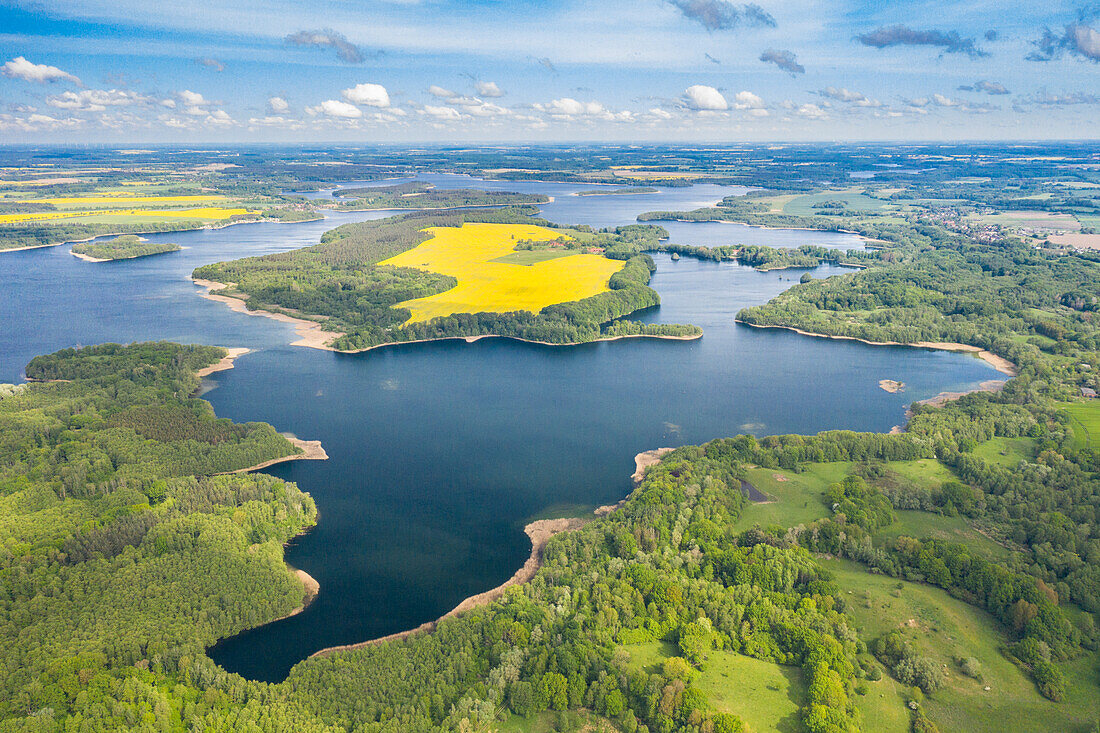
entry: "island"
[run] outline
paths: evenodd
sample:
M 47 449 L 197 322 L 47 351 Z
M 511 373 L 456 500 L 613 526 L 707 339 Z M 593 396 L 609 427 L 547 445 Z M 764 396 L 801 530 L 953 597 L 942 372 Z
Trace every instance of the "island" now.
M 404 209 L 437 210 L 544 204 L 550 202 L 551 198 L 545 195 L 465 188 L 450 188 L 440 189 L 428 183 L 416 181 L 389 186 L 338 189 L 332 193 L 334 197 L 353 200 L 342 202 L 336 207 L 341 210 L 399 210 Z
M 551 345 L 564 345 L 631 337 L 691 339 L 700 337 L 701 329 L 691 325 L 645 324 L 624 319 L 631 313 L 660 304 L 659 295 L 647 285 L 656 265 L 643 251 L 651 248 L 664 231 L 658 227 L 635 225 L 597 232 L 588 227 L 557 227 L 522 210 L 507 208 L 440 213 L 419 212 L 339 227 L 324 234 L 319 244 L 297 251 L 213 264 L 195 269 L 193 279 L 218 290 L 217 298 L 238 298 L 252 310 L 294 319 L 332 334 L 321 346 L 341 351 L 361 351 L 389 344 L 452 338 L 472 339 L 499 336 Z
M 657 193 L 658 189 L 651 187 L 616 187 L 618 188 L 600 189 L 590 189 L 577 192 L 576 196 L 626 195 L 632 195 Z
M 71 249 L 72 254 L 82 259 L 93 262 L 102 262 L 143 257 L 178 251 L 182 248 L 178 244 L 157 242 L 149 242 L 142 238 L 135 235 L 123 235 L 109 241 L 101 242 L 91 242 L 74 244 Z

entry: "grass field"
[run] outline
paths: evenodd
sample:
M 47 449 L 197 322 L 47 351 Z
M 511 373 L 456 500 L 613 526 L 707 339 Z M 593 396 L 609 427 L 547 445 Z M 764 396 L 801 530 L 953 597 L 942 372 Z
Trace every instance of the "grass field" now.
M 694 683 L 715 709 L 739 715 L 753 733 L 762 733 L 766 731 L 794 732 L 803 730 L 797 713 L 806 692 L 800 668 L 783 666 L 727 651 L 712 651 Z M 630 666 L 636 669 L 652 670 L 667 658 L 676 655 L 675 646 L 666 642 L 651 642 L 624 646 L 631 656 Z
M 917 510 L 897 510 L 898 521 L 876 532 L 874 538 L 876 546 L 882 541 L 904 535 L 921 539 L 930 538 L 966 544 L 969 548 L 984 558 L 993 561 L 1001 561 L 1008 558 L 1009 551 L 973 528 L 966 519 L 960 516 L 953 517 Z
M 974 449 L 973 454 L 984 459 L 988 462 L 1008 468 L 1016 468 L 1022 460 L 1033 460 L 1036 452 L 1036 441 L 1031 438 L 1001 438 L 997 437 L 980 444 Z
M 414 248 L 378 264 L 415 268 L 452 276 L 458 280 L 457 286 L 443 293 L 397 304 L 412 311 L 411 323 L 459 313 L 526 311 L 536 312 L 549 305 L 581 299 L 608 291 L 608 279 L 622 267 L 622 263 L 591 254 L 574 254 L 528 264 L 494 261 L 514 253 L 515 243 L 521 240 L 549 240 L 558 238 L 561 233 L 544 227 L 526 225 L 467 223 L 459 227 L 436 227 L 427 229 L 434 237 Z
M 593 714 L 582 711 L 571 711 L 562 713 L 545 712 L 526 718 L 510 714 L 500 725 L 489 729 L 495 733 L 554 733 L 558 731 L 572 731 L 576 733 L 618 733 L 619 729 L 605 719 Z
M 746 504 L 735 526 L 739 529 L 746 529 L 757 524 L 763 527 L 778 525 L 784 528 L 809 523 L 825 516 L 829 513 L 821 498 L 828 485 L 841 480 L 851 467 L 850 463 L 811 464 L 810 470 L 800 474 L 777 469 L 751 469 L 747 471 L 746 480 L 759 490 L 775 500 L 764 503 L 751 502 Z
M 785 203 L 782 208 L 783 213 L 801 216 L 829 216 L 829 209 L 814 209 L 813 205 L 828 201 L 843 201 L 848 209 L 852 211 L 879 212 L 887 208 L 894 209 L 899 208 L 899 202 L 891 202 L 869 197 L 861 193 L 862 188 L 855 191 L 831 191 L 820 193 L 803 195 L 795 197 Z
M 1064 408 L 1070 419 L 1070 425 L 1077 447 L 1100 447 L 1100 401 L 1090 400 L 1085 402 L 1069 403 L 1065 404 Z
M 1095 671 L 1095 654 L 1064 667 L 1073 688 L 1066 702 L 1054 703 L 1041 698 L 1033 682 L 998 651 L 1008 641 L 995 619 L 983 611 L 954 598 L 937 588 L 867 573 L 860 565 L 843 560 L 820 560 L 821 564 L 835 573 L 843 595 L 850 600 L 848 612 L 859 629 L 861 637 L 868 641 L 897 628 L 920 655 L 929 657 L 939 665 L 946 665 L 945 686 L 924 702 L 925 710 L 942 731 L 963 731 L 995 733 L 1037 731 L 1089 731 L 1095 723 L 1099 699 Z M 955 661 L 957 657 L 975 657 L 982 666 L 981 682 L 960 674 Z

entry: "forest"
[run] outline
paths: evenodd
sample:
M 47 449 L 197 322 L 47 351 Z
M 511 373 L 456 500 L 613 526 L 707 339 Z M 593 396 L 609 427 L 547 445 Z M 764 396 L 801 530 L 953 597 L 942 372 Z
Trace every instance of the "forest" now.
M 180 246 L 172 243 L 148 242 L 135 235 L 124 235 L 108 241 L 82 243 L 74 244 L 71 251 L 77 254 L 83 254 L 99 260 L 108 260 L 129 259 L 176 251 L 180 250 Z
M 531 205 L 548 203 L 549 196 L 465 188 L 439 189 L 425 182 L 413 181 L 396 185 L 361 188 L 342 188 L 333 192 L 334 197 L 351 200 L 339 202 L 337 208 L 341 210 L 438 209 Z

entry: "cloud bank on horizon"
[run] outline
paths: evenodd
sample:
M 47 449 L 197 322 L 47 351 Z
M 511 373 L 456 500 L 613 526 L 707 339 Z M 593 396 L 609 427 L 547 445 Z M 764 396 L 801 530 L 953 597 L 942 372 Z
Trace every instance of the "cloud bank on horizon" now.
M 398 141 L 743 140 L 1096 138 L 1100 98 L 1100 7 L 1064 1 L 990 9 L 944 0 L 888 5 L 870 2 L 683 0 L 550 0 L 541 4 L 447 0 L 316 0 L 307 7 L 292 0 L 212 0 L 154 7 L 140 0 L 40 0 L 32 10 L 0 3 L 0 133 L 7 142 L 330 140 Z

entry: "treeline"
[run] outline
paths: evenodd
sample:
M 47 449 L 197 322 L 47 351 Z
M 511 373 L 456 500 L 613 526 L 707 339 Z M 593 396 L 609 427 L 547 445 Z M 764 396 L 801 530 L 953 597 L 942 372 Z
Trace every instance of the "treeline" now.
M 669 243 L 657 245 L 656 250 L 701 259 L 720 261 L 735 261 L 763 271 L 779 269 L 811 268 L 824 264 L 863 268 L 880 261 L 879 250 L 842 250 L 813 245 L 802 245 L 796 248 L 776 248 L 758 245 L 697 246 Z
M 430 209 L 530 205 L 549 203 L 550 198 L 545 195 L 463 188 L 453 189 L 438 189 L 424 182 L 413 181 L 392 186 L 338 189 L 333 193 L 335 197 L 356 199 L 340 203 L 337 208 L 341 210 Z
M 132 223 L 45 224 L 39 223 L 15 224 L 0 224 L 0 250 L 54 245 L 72 241 L 89 239 L 110 234 L 173 232 L 200 229 L 207 224 L 200 220 L 177 220 L 158 222 Z
M 75 253 L 87 255 L 102 260 L 113 260 L 134 258 L 176 251 L 181 249 L 180 245 L 172 243 L 152 242 L 143 241 L 136 235 L 124 235 L 109 241 L 82 243 L 74 244 L 70 250 Z

